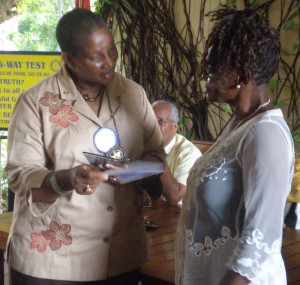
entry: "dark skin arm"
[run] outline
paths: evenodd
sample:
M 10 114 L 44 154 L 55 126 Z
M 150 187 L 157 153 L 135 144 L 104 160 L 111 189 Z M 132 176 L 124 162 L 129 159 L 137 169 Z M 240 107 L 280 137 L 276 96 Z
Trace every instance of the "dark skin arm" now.
M 250 282 L 246 277 L 242 276 L 239 274 L 229 269 L 223 278 L 220 284 L 221 285 L 246 285 L 250 283 Z
M 100 168 L 87 165 L 82 165 L 66 170 L 62 170 L 57 173 L 56 180 L 57 184 L 62 190 L 66 191 L 74 189 L 78 194 L 83 195 L 90 195 L 94 193 L 98 185 L 108 180 L 108 175 L 102 172 Z M 50 182 L 50 178 L 53 173 L 52 171 L 45 179 L 42 184 L 40 188 L 31 188 L 33 202 L 41 202 L 50 203 L 55 201 L 60 195 L 53 190 Z M 91 191 L 89 192 L 85 192 L 86 185 L 90 185 Z

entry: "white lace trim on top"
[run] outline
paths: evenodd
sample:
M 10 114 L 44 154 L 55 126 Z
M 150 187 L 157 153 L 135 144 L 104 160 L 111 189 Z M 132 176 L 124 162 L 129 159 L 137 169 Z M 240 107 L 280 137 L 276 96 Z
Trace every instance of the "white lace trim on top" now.
M 241 244 L 242 238 L 232 238 L 230 229 L 227 227 L 222 227 L 221 237 L 214 240 L 207 236 L 202 244 L 201 242 L 198 243 L 194 242 L 194 236 L 191 230 L 185 230 L 186 248 L 196 256 L 200 258 L 202 255 L 209 256 L 211 255 L 213 250 L 216 250 L 230 240 L 236 240 L 236 247 L 233 251 L 233 255 L 229 259 L 226 265 L 230 269 L 251 280 L 250 284 L 257 285 L 267 284 L 278 285 L 286 284 L 285 282 L 286 278 L 284 273 L 284 266 L 280 252 L 281 244 L 281 240 L 276 240 L 269 246 L 264 240 L 264 236 L 258 229 L 250 230 L 243 234 L 247 236 Z M 278 274 L 274 274 L 274 268 L 283 268 Z M 269 282 L 272 278 L 272 283 Z
M 273 275 L 274 280 L 272 284 L 284 284 L 282 283 L 278 283 L 278 276 L 274 275 L 274 268 L 279 268 L 284 265 L 282 263 L 282 258 L 280 253 L 281 243 L 281 239 L 276 239 L 273 243 L 269 244 L 265 243 L 265 238 L 262 232 L 258 229 L 249 229 L 244 234 L 246 236 L 243 243 L 238 244 L 234 251 L 232 256 L 227 264 L 229 268 L 252 281 L 251 285 L 252 284 L 268 284 Z
M 230 229 L 227 227 L 223 227 L 221 234 L 222 234 L 222 237 L 218 238 L 213 241 L 209 236 L 206 237 L 204 243 L 195 243 L 194 240 L 193 232 L 190 230 L 186 230 L 185 232 L 187 244 L 188 249 L 195 252 L 193 253 L 197 256 L 204 254 L 207 256 L 211 255 L 212 250 L 217 249 L 220 247 L 218 246 L 224 245 L 231 237 L 230 233 L 231 233 Z

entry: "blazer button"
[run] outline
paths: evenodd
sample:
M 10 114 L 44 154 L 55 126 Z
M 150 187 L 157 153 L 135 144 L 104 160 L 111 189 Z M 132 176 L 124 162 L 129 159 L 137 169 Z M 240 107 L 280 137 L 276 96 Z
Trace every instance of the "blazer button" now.
M 104 243 L 109 243 L 110 242 L 110 238 L 108 237 L 104 237 L 103 240 Z
M 113 211 L 113 207 L 112 206 L 108 206 L 107 209 L 108 213 L 109 212 Z

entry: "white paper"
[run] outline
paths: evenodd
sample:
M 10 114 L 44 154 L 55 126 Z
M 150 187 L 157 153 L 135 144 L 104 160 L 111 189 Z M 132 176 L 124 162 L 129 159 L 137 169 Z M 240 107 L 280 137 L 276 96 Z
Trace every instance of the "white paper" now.
M 127 168 L 123 168 L 106 170 L 105 173 L 106 173 L 110 176 L 114 176 L 120 184 L 123 184 L 139 180 L 143 178 L 164 172 L 164 164 L 159 162 L 141 161 L 132 161 L 134 162 L 129 162 Z

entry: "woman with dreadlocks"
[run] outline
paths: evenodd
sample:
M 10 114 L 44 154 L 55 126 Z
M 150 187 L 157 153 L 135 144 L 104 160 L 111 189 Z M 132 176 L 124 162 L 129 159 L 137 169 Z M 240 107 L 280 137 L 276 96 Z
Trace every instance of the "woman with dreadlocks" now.
M 234 115 L 210 151 L 197 160 L 189 174 L 186 199 L 183 205 L 177 232 L 176 247 L 176 284 L 193 285 L 234 285 L 238 284 L 281 285 L 286 284 L 286 275 L 281 253 L 283 215 L 286 198 L 291 188 L 294 157 L 293 143 L 289 129 L 283 117 L 282 111 L 274 108 L 266 93 L 266 86 L 278 68 L 278 63 L 280 47 L 278 35 L 258 14 L 250 10 L 239 11 L 232 8 L 223 8 L 213 13 L 213 18 L 216 22 L 207 40 L 201 65 L 201 78 L 206 80 L 207 97 L 210 102 L 227 103 L 233 108 Z

